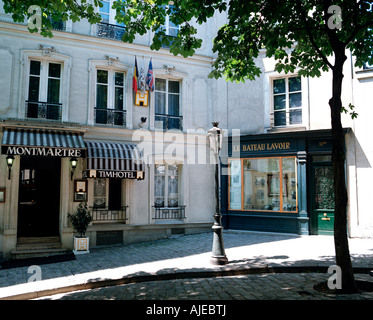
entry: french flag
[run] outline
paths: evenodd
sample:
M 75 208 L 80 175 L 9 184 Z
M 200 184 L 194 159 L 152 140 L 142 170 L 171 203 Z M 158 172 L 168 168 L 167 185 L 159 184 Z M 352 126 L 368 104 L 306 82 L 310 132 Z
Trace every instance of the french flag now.
M 152 59 L 150 59 L 149 66 L 146 78 L 146 83 L 148 86 L 150 91 L 153 92 L 154 90 L 154 77 L 152 65 Z

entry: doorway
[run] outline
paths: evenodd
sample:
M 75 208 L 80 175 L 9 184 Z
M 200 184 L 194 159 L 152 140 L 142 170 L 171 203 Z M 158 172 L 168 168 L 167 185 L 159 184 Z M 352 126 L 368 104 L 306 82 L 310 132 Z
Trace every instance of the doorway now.
M 59 219 L 60 197 L 60 181 L 61 159 L 57 158 L 29 157 L 22 157 L 20 164 L 19 196 L 18 215 L 18 237 L 46 237 L 59 235 Z
M 333 173 L 331 160 L 331 156 L 328 155 L 324 156 L 314 156 L 313 158 L 311 170 L 311 234 L 326 235 L 334 235 L 334 198 Z

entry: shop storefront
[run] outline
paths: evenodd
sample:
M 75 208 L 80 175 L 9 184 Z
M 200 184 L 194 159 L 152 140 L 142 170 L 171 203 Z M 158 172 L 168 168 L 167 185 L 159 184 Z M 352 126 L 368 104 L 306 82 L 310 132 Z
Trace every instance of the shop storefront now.
M 311 131 L 241 136 L 239 143 L 229 140 L 227 165 L 228 169 L 228 175 L 222 175 L 222 210 L 224 227 L 228 229 L 234 229 L 302 234 L 333 234 L 334 214 L 334 197 L 331 158 L 332 147 L 330 130 Z
M 17 161 L 17 168 L 9 168 L 8 181 L 14 191 L 12 197 L 16 202 L 15 207 L 17 215 L 16 224 L 16 239 L 34 237 L 59 237 L 61 215 L 61 180 L 63 180 L 62 171 L 62 159 L 67 158 L 75 161 L 79 158 L 85 157 L 86 149 L 82 132 L 52 129 L 35 128 L 5 127 L 3 131 L 1 153 L 13 161 Z

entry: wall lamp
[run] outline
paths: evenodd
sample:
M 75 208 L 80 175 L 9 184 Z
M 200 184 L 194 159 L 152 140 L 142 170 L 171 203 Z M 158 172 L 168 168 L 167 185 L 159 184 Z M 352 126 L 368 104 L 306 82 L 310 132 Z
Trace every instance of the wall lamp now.
M 14 156 L 10 155 L 9 154 L 6 158 L 6 160 L 8 168 L 8 180 L 10 180 L 11 173 L 11 169 L 13 165 L 15 159 Z
M 73 178 L 74 172 L 77 166 L 77 164 L 78 160 L 74 157 L 70 159 L 71 167 L 71 181 Z

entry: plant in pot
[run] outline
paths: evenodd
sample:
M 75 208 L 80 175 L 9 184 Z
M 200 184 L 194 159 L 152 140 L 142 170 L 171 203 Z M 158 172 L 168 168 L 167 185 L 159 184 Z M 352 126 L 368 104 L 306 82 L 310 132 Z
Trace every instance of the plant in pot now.
M 74 236 L 74 254 L 78 254 L 89 253 L 89 237 L 86 236 L 86 232 L 88 227 L 92 220 L 92 217 L 90 213 L 86 202 L 81 202 L 78 206 L 74 214 L 68 214 L 68 217 L 74 229 L 80 236 Z

